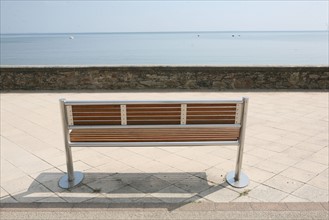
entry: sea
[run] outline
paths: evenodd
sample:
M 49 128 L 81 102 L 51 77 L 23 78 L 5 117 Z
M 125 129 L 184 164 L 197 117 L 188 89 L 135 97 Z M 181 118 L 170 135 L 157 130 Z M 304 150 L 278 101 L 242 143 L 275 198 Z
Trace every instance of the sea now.
M 0 34 L 1 65 L 215 65 L 299 65 L 323 65 L 328 66 L 329 61 L 328 54 L 329 46 L 328 31 L 274 31 L 270 32 L 250 31 L 239 32 L 235 31 L 227 31 L 223 32 L 173 32 L 113 33 L 70 33 L 48 34 Z

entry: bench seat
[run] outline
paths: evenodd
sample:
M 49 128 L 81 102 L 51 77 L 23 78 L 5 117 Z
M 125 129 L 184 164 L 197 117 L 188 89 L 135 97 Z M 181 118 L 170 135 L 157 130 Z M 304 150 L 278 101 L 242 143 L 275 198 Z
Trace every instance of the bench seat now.
M 184 126 L 180 128 L 124 128 L 96 129 L 75 129 L 70 132 L 70 141 L 73 142 L 166 142 L 189 141 L 237 141 L 239 136 L 240 131 L 239 127 L 199 128 L 185 128 Z

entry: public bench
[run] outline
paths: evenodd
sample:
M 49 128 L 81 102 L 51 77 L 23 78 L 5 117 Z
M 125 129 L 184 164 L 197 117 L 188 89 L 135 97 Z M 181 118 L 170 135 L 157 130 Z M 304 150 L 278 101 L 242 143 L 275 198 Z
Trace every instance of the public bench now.
M 238 149 L 236 165 L 235 171 L 229 172 L 226 177 L 227 182 L 232 186 L 241 188 L 247 186 L 249 182 L 248 176 L 241 172 L 248 103 L 248 97 L 236 100 L 205 100 L 193 101 L 189 100 L 173 101 L 69 101 L 62 98 L 60 101 L 63 123 L 67 168 L 67 174 L 62 177 L 59 181 L 59 186 L 63 188 L 70 188 L 77 185 L 82 182 L 84 175 L 80 172 L 74 171 L 71 148 L 74 147 L 122 147 L 169 146 L 194 146 L 217 145 L 237 145 Z

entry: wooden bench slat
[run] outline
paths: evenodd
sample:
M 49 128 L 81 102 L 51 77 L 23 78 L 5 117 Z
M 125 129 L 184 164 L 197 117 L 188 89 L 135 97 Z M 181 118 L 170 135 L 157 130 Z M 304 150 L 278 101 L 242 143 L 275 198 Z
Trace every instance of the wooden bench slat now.
M 87 116 L 115 116 L 120 117 L 121 115 L 121 113 L 119 112 L 73 112 L 73 116 L 82 116 L 80 117 Z
M 162 103 L 164 104 L 126 104 L 127 108 L 154 108 L 152 107 L 159 108 L 163 108 L 174 107 L 178 108 L 182 105 L 178 104 L 168 104 Z
M 120 105 L 73 105 L 72 108 L 72 110 L 81 110 L 96 109 L 100 109 L 115 110 L 120 109 Z
M 224 104 L 220 103 L 194 103 L 196 104 L 192 103 L 194 104 L 187 104 L 189 108 L 190 107 L 195 107 L 210 106 L 225 107 L 234 107 L 237 105 L 235 104 L 226 104 L 222 103 Z
M 127 107 L 127 111 L 129 110 L 130 112 L 134 112 L 134 111 L 138 112 L 143 111 L 151 112 L 156 111 L 179 111 L 181 110 L 179 106 L 179 108 L 177 107 L 157 108 L 156 107 L 152 108 L 153 107 L 147 108 L 133 108 Z
M 121 121 L 119 120 L 117 121 L 100 121 L 96 123 L 92 121 L 74 121 L 74 125 L 121 125 Z
M 233 140 L 237 140 L 239 136 L 239 128 L 186 128 L 178 129 L 180 128 L 172 129 L 128 129 L 99 129 L 95 130 L 91 129 L 74 130 L 70 133 L 70 137 L 72 142 L 82 142 L 80 141 L 93 142 L 110 141 L 117 142 L 132 141 L 130 142 L 139 141 L 143 142 L 160 141 L 198 141 Z
M 208 111 L 214 112 L 214 111 L 218 112 L 225 111 L 234 111 L 237 109 L 235 108 L 230 108 L 232 107 L 225 108 L 221 108 L 215 107 L 211 108 L 207 107 L 198 107 L 192 108 L 188 106 L 187 105 L 187 109 L 188 113 L 190 110 L 190 112 L 197 111 L 207 112 Z

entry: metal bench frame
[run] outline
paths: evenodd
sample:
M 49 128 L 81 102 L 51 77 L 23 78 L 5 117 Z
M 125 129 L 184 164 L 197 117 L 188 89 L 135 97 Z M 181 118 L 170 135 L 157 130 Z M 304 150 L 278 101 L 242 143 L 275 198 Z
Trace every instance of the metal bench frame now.
M 248 102 L 249 99 L 246 96 L 241 99 L 235 100 L 198 100 L 188 101 L 184 100 L 176 101 L 68 101 L 64 99 L 60 99 L 60 104 L 62 116 L 65 147 L 67 169 L 67 173 L 59 179 L 59 187 L 66 189 L 76 186 L 81 183 L 84 177 L 83 173 L 78 171 L 74 171 L 73 166 L 72 153 L 71 148 L 74 147 L 143 147 L 149 146 L 153 147 L 158 146 L 200 146 L 237 145 L 238 147 L 237 157 L 235 171 L 228 172 L 226 176 L 226 181 L 234 187 L 241 188 L 247 186 L 249 183 L 249 177 L 241 171 L 245 138 L 247 116 Z M 206 128 L 223 127 L 227 128 L 231 127 L 240 128 L 240 132 L 239 139 L 235 141 L 181 141 L 174 142 L 170 141 L 166 142 L 70 142 L 70 131 L 73 129 L 87 129 L 110 128 L 119 128 L 123 129 L 128 128 L 178 128 Z M 177 125 L 127 125 L 127 117 L 125 107 L 129 104 L 181 104 L 181 123 Z M 237 104 L 237 109 L 235 119 L 235 124 L 186 124 L 186 104 L 220 104 Z M 121 125 L 73 125 L 72 110 L 72 105 L 113 105 L 113 104 L 121 106 Z

